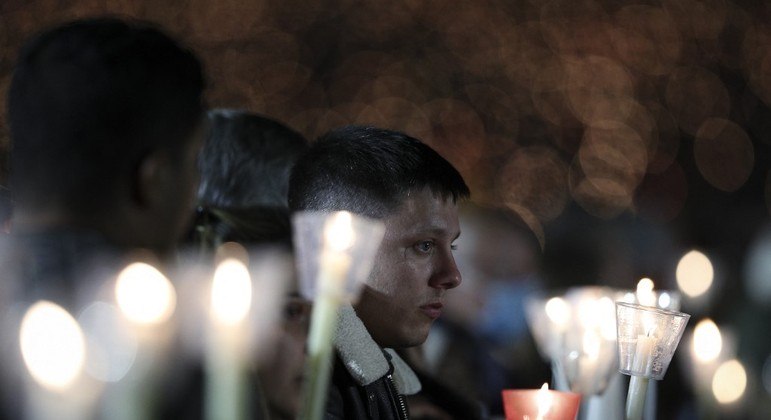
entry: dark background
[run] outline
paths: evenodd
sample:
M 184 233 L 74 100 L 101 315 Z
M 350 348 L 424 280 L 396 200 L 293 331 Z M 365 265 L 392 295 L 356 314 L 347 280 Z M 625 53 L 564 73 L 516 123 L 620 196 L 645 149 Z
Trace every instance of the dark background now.
M 771 352 L 769 302 L 747 290 L 745 267 L 748 249 L 768 222 L 771 193 L 769 162 L 771 127 L 771 29 L 768 5 L 762 1 L 676 0 L 637 2 L 576 0 L 484 1 L 455 2 L 438 0 L 353 1 L 242 0 L 132 1 L 0 0 L 0 95 L 5 97 L 16 53 L 23 40 L 48 25 L 74 18 L 109 13 L 153 20 L 192 47 L 204 59 L 210 80 L 208 100 L 212 107 L 244 108 L 279 119 L 312 139 L 331 127 L 352 123 L 368 123 L 402 130 L 431 144 L 458 167 L 471 186 L 475 203 L 507 208 L 527 224 L 542 246 L 543 275 L 550 287 L 598 283 L 631 289 L 640 277 L 650 276 L 662 287 L 674 288 L 674 267 L 685 250 L 700 249 L 716 263 L 716 292 L 709 306 L 697 313 L 740 330 L 739 355 L 751 379 L 747 407 L 769 411 L 769 392 L 764 389 L 761 371 Z M 5 184 L 8 171 L 5 158 L 9 147 L 4 102 L 0 106 L 0 184 Z

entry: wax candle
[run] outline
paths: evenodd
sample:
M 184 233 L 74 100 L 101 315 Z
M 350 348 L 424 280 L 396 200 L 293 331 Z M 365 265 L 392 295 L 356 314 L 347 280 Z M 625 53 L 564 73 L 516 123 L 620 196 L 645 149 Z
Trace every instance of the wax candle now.
M 308 342 L 307 374 L 304 395 L 304 403 L 301 414 L 301 419 L 320 419 L 323 415 L 329 379 L 331 373 L 332 341 L 335 330 L 338 310 L 345 297 L 345 281 L 352 261 L 347 252 L 353 243 L 354 235 L 351 223 L 351 214 L 347 212 L 339 212 L 332 215 L 325 225 L 324 236 L 324 248 L 320 257 L 317 291 L 311 316 L 311 323 Z
M 502 390 L 505 416 L 507 420 L 521 420 L 528 419 L 533 420 L 574 419 L 578 411 L 582 395 L 575 393 L 549 390 L 546 382 L 539 390 Z
M 115 395 L 110 401 L 113 406 L 106 408 L 112 420 L 132 420 L 145 419 L 151 416 L 153 395 L 158 373 L 156 368 L 168 344 L 168 339 L 171 335 L 167 329 L 168 323 L 176 307 L 176 291 L 168 278 L 152 265 L 142 262 L 135 262 L 126 266 L 118 275 L 115 286 L 115 296 L 116 302 L 138 342 L 137 356 L 129 373 L 116 384 Z
M 628 420 L 641 419 L 645 401 L 645 397 L 648 385 L 652 367 L 653 353 L 657 338 L 649 334 L 643 335 L 638 335 L 633 360 L 632 371 L 639 373 L 631 376 L 628 393 L 626 411 Z
M 228 258 L 221 262 L 216 269 L 211 286 L 210 312 L 211 316 L 205 357 L 206 373 L 205 406 L 205 416 L 207 420 L 236 420 L 248 418 L 249 412 L 246 395 L 246 374 L 244 369 L 246 350 L 247 325 L 246 320 L 251 307 L 252 287 L 250 274 L 243 262 L 233 258 Z
M 19 339 L 21 353 L 25 365 L 33 380 L 26 380 L 27 402 L 25 413 L 28 418 L 41 420 L 89 418 L 89 414 L 84 400 L 85 396 L 78 393 L 75 384 L 81 375 L 84 364 L 86 349 L 84 336 L 78 323 L 66 310 L 52 302 L 40 301 L 31 306 L 24 316 L 21 324 Z

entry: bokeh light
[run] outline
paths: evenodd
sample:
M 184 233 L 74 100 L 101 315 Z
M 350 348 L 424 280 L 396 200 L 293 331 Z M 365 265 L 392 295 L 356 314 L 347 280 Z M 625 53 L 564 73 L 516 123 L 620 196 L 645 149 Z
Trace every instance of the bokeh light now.
M 85 371 L 94 378 L 104 382 L 117 382 L 124 378 L 134 364 L 137 357 L 139 344 L 137 335 L 132 333 L 130 329 L 126 328 L 125 321 L 118 308 L 105 302 L 97 301 L 85 308 L 78 316 L 78 321 L 85 335 L 88 351 L 88 357 L 85 364 Z
M 720 79 L 713 73 L 701 67 L 689 66 L 684 66 L 676 69 L 670 75 L 665 94 L 667 106 L 682 130 L 688 134 L 695 135 L 703 122 L 709 118 L 726 118 L 730 110 L 730 99 L 727 89 Z
M 692 346 L 692 350 L 698 361 L 703 363 L 713 361 L 720 355 L 722 348 L 722 337 L 719 328 L 711 319 L 707 318 L 700 321 L 694 328 Z
M 679 289 L 686 295 L 692 298 L 700 296 L 709 290 L 714 280 L 714 271 L 712 263 L 706 255 L 698 251 L 694 250 L 685 254 L 678 263 L 676 271 L 676 278 Z
M 720 404 L 731 404 L 739 400 L 743 396 L 747 386 L 747 375 L 744 367 L 738 360 L 734 359 L 725 362 L 718 367 L 714 374 L 712 381 L 712 391 L 715 398 Z
M 169 319 L 173 313 L 176 305 L 176 293 L 172 284 L 163 274 L 154 267 L 146 263 L 137 262 L 129 265 L 122 270 L 117 279 L 115 290 L 116 301 L 123 314 L 132 322 L 145 325 L 162 323 Z
M 768 257 L 771 253 L 771 228 L 766 227 L 760 230 L 750 245 L 746 255 L 745 266 L 744 268 L 746 275 L 744 279 L 748 297 L 759 304 L 764 305 L 771 302 L 771 261 Z
M 642 4 L 633 4 L 622 7 L 615 15 L 615 21 L 613 43 L 615 49 L 625 64 L 636 70 L 649 75 L 660 76 L 667 74 L 673 69 L 680 57 L 683 45 L 682 38 L 670 14 L 661 8 Z
M 54 303 L 47 301 L 39 301 L 29 308 L 22 319 L 20 331 L 20 344 L 23 360 L 32 377 L 41 385 L 49 389 L 61 391 L 67 389 L 78 377 L 82 370 L 86 355 L 85 339 L 78 323 L 65 309 Z
M 710 118 L 704 122 L 698 130 L 694 143 L 694 157 L 699 170 L 706 180 L 715 187 L 721 190 L 730 192 L 738 189 L 746 182 L 753 170 L 755 158 L 753 145 L 745 131 L 735 123 L 724 119 Z
M 543 222 L 551 220 L 559 216 L 564 209 L 568 201 L 567 178 L 567 167 L 556 151 L 549 147 L 539 146 L 518 149 L 501 169 L 495 178 L 497 183 L 499 200 L 507 206 L 522 207 L 527 209 Z

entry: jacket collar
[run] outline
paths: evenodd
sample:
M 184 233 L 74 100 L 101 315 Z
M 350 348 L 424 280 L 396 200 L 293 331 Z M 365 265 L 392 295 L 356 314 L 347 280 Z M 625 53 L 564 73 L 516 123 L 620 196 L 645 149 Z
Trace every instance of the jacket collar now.
M 373 339 L 351 305 L 343 305 L 340 309 L 338 317 L 339 321 L 334 341 L 334 345 L 341 360 L 349 373 L 359 385 L 366 386 L 387 375 L 389 371 L 389 363 L 386 355 Z M 416 394 L 422 387 L 416 375 L 403 359 L 394 350 L 386 348 L 394 369 L 393 374 L 394 383 L 399 393 L 406 395 Z

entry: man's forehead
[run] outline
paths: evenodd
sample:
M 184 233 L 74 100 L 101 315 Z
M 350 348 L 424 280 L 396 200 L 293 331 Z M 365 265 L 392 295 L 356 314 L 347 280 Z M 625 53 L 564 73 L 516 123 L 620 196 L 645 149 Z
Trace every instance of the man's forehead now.
M 455 235 L 459 233 L 458 218 L 458 209 L 452 197 L 447 198 L 429 193 L 412 194 L 405 199 L 395 212 L 385 218 L 386 227 L 390 230 L 398 230 L 405 233 L 424 233 L 447 234 Z

